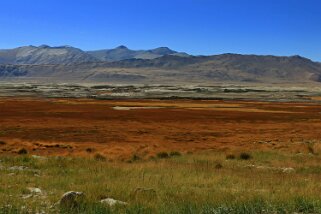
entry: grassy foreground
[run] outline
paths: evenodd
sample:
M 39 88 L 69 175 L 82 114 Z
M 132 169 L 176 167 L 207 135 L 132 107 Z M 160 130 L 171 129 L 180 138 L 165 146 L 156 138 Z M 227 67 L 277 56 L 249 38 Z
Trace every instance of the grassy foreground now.
M 144 161 L 135 156 L 132 162 L 111 162 L 102 158 L 90 158 L 84 159 L 56 157 L 45 158 L 22 155 L 14 157 L 0 156 L 0 213 L 205 213 L 295 213 L 321 213 L 321 159 L 319 155 L 314 154 L 296 154 L 273 152 L 251 152 L 251 158 L 246 160 L 240 159 L 238 154 L 230 155 L 228 160 L 224 153 L 207 152 L 209 153 L 176 155 L 172 157 L 160 156 L 152 160 Z M 84 192 L 85 196 L 84 200 L 76 209 L 65 211 L 54 205 L 58 201 L 63 193 L 71 190 Z M 100 200 L 108 197 L 130 203 L 126 206 L 109 207 L 98 202 Z M 156 191 L 156 195 L 143 194 L 138 197 L 133 197 L 133 192 L 137 187 L 150 188 Z M 29 187 L 41 188 L 42 194 L 34 194 L 30 192 Z

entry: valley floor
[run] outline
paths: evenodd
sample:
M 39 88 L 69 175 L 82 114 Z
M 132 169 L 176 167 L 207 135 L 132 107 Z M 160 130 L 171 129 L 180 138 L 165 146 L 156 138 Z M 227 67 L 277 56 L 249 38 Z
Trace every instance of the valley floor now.
M 321 165 L 321 105 L 311 102 L 282 102 L 191 100 L 102 100 L 82 99 L 0 98 L 0 213 L 41 212 L 49 213 L 64 212 L 54 205 L 63 193 L 71 190 L 84 192 L 85 198 L 77 207 L 65 212 L 87 213 L 277 213 L 321 213 L 320 193 Z M 127 202 L 128 205 L 111 207 L 98 203 L 103 198 L 112 198 Z M 143 192 L 135 195 L 136 188 L 152 189 L 150 193 Z M 31 188 L 40 188 L 38 192 Z

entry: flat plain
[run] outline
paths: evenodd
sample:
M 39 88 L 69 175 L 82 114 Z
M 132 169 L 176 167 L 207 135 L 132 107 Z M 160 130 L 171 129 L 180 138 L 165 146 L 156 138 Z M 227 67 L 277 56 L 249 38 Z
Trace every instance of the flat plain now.
M 127 160 L 133 155 L 137 155 L 143 159 L 150 159 L 159 152 L 178 151 L 184 153 L 200 151 L 218 151 L 227 152 L 235 150 L 260 150 L 264 149 L 303 152 L 307 147 L 305 143 L 320 140 L 321 133 L 315 130 L 321 130 L 321 106 L 314 103 L 279 103 L 247 101 L 178 100 L 101 100 L 79 99 L 48 99 L 26 98 L 1 98 L 0 103 L 0 138 L 7 143 L 2 146 L 0 152 L 6 154 L 10 153 L 14 154 L 20 149 L 24 148 L 32 154 L 39 155 L 86 156 L 94 155 L 85 151 L 92 148 L 107 156 L 111 160 Z
M 12 97 L 4 96 L 0 99 L 0 202 L 0 213 L 161 213 L 321 213 L 320 191 L 321 165 L 321 107 L 318 96 L 306 97 L 304 101 L 295 101 L 274 102 L 251 99 L 247 100 L 231 99 L 222 100 L 196 99 L 124 99 L 54 98 L 31 96 Z M 84 193 L 85 199 L 72 209 L 65 210 L 55 206 L 62 194 L 68 191 L 79 191 Z M 99 202 L 105 198 L 111 198 L 126 202 L 127 205 L 108 206 Z M 137 196 L 136 191 L 143 189 Z

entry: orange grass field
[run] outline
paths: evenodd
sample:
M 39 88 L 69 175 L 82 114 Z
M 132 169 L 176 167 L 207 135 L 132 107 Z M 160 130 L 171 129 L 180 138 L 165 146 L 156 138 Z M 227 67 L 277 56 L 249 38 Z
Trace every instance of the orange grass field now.
M 144 159 L 148 159 L 160 152 L 178 151 L 182 153 L 195 153 L 201 151 L 221 151 L 227 154 L 234 151 L 271 150 L 282 150 L 295 153 L 309 151 L 306 143 L 321 140 L 321 106 L 315 103 L 288 103 L 244 101 L 166 100 L 107 100 L 73 99 L 16 98 L 15 98 L 0 98 L 0 140 L 4 142 L 0 147 L 0 154 L 15 154 L 24 147 L 30 154 L 50 156 L 92 156 L 97 153 L 104 155 L 110 160 L 127 160 L 136 155 Z

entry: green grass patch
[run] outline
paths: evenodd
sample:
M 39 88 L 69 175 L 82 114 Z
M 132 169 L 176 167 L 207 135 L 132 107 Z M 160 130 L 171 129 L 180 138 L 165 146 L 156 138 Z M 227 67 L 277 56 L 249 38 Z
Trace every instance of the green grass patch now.
M 12 157 L 6 156 L 0 156 L 0 213 L 34 213 L 38 212 L 55 213 L 172 213 L 278 213 L 320 213 L 321 209 L 320 197 L 321 179 L 320 159 L 316 156 L 307 157 L 304 167 L 295 160 L 295 154 L 287 154 L 256 152 L 250 154 L 254 157 L 248 161 L 228 161 L 224 153 L 208 152 L 181 156 L 176 158 L 157 159 L 152 161 L 141 159 L 133 164 L 117 161 L 111 162 L 88 158 L 51 157 L 39 159 L 26 155 Z M 62 210 L 52 207 L 66 191 L 75 191 L 84 192 L 85 198 L 83 203 L 72 210 Z M 131 193 L 138 188 L 154 189 L 157 195 L 151 200 L 137 200 Z M 127 202 L 127 206 L 109 207 L 98 202 L 105 197 Z M 30 187 L 36 187 L 42 189 L 42 194 L 24 198 L 30 194 Z M 275 169 L 292 166 L 296 172 L 287 173 Z

